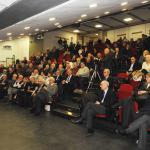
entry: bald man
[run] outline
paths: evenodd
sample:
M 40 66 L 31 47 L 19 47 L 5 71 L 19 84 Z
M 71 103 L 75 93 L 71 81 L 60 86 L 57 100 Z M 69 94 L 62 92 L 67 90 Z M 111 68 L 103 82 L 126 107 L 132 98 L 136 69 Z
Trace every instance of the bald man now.
M 110 113 L 112 106 L 115 102 L 116 100 L 114 92 L 109 88 L 109 82 L 105 80 L 103 80 L 100 84 L 101 91 L 100 92 L 98 98 L 95 102 L 88 102 L 82 114 L 80 119 L 75 121 L 72 121 L 77 124 L 84 122 L 82 121 L 85 120 L 86 120 L 88 132 L 88 135 L 90 135 L 94 133 L 93 126 L 93 120 L 96 114 L 106 114 Z

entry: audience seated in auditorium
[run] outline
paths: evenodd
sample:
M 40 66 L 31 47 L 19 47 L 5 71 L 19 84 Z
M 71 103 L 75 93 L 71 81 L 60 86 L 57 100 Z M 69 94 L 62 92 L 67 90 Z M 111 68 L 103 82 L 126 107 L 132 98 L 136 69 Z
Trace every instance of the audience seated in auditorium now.
M 150 47 L 149 42 L 150 37 L 143 35 L 144 36 L 136 41 L 132 40 L 134 39 L 129 40 L 125 37 L 113 42 L 108 39 L 105 41 L 98 39 L 95 43 L 92 39 L 85 45 L 76 44 L 71 42 L 68 46 L 67 40 L 59 41 L 59 51 L 55 46 L 52 50 L 48 49 L 40 54 L 35 54 L 28 61 L 25 57 L 23 60 L 16 60 L 16 64 L 11 64 L 6 68 L 2 65 L 0 65 L 0 82 L 2 85 L 0 88 L 2 95 L 2 97 L 6 94 L 3 90 L 7 91 L 9 100 L 14 100 L 18 102 L 21 106 L 28 107 L 32 107 L 32 111 L 37 115 L 41 114 L 41 109 L 49 100 L 52 101 L 52 96 L 58 93 L 58 99 L 62 100 L 68 99 L 70 100 L 73 94 L 74 89 L 82 88 L 83 93 L 87 87 L 89 80 L 90 76 L 97 65 L 97 70 L 100 75 L 102 80 L 108 80 L 101 82 L 101 91 L 107 91 L 104 97 L 100 94 L 103 92 L 98 92 L 98 100 L 96 94 L 90 93 L 84 93 L 82 99 L 83 105 L 85 109 L 83 115 L 82 115 L 84 119 L 84 114 L 88 114 L 86 118 L 89 132 L 93 132 L 93 125 L 92 125 L 94 116 L 98 113 L 107 113 L 107 108 L 112 105 L 115 101 L 114 95 L 118 89 L 112 92 L 111 86 L 112 88 L 114 85 L 114 79 L 118 73 L 127 72 L 132 72 L 131 76 L 135 71 L 139 72 L 140 76 L 144 77 L 143 72 L 145 74 L 150 71 L 150 67 L 149 62 L 150 61 L 149 54 Z M 128 99 L 122 106 L 127 108 L 126 111 L 129 111 L 123 114 L 123 118 L 127 117 L 126 113 L 129 113 L 130 115 L 126 120 L 122 125 L 123 127 L 127 127 L 132 119 L 128 122 L 128 118 L 132 117 L 131 111 L 133 107 L 133 101 Z M 147 102 L 143 104 L 139 103 L 139 113 L 144 112 L 142 116 L 142 120 L 148 120 L 149 117 L 145 116 L 146 112 L 150 109 Z M 147 121 L 144 121 L 143 125 L 144 126 L 140 126 L 140 130 L 145 133 L 145 127 L 142 127 L 147 125 Z M 139 84 L 142 84 L 144 79 L 142 81 L 138 80 Z M 148 76 L 150 75 L 146 75 L 147 84 L 148 82 Z M 127 129 L 128 133 L 134 130 Z M 128 77 L 125 82 L 129 83 Z M 3 87 L 4 82 L 7 84 Z M 132 127 L 137 123 L 133 123 Z M 132 76 L 131 79 L 135 79 Z M 141 122 L 140 120 L 135 122 Z M 56 81 L 55 84 L 54 77 Z

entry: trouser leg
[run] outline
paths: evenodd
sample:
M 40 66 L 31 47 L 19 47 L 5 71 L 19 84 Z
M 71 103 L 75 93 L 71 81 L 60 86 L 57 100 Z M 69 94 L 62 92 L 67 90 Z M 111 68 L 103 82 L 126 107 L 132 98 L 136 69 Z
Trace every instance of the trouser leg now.
M 42 103 L 40 97 L 37 96 L 35 102 L 35 113 L 41 113 L 41 111 Z
M 105 114 L 106 112 L 106 111 L 105 107 L 101 105 L 97 105 L 93 103 L 91 104 L 89 105 L 91 105 L 89 109 L 87 111 L 87 128 L 90 129 L 93 127 L 93 119 L 95 118 L 96 114 Z
M 147 140 L 147 131 L 148 127 L 150 124 L 150 116 L 146 115 L 144 115 L 142 116 L 134 121 L 134 122 L 130 124 L 129 128 L 126 129 L 127 134 L 128 133 L 131 133 L 139 129 L 139 141 L 138 146 L 140 149 L 144 149 L 146 148 Z
M 126 130 L 127 133 L 131 133 L 137 130 L 137 128 L 138 130 L 140 126 L 146 122 L 149 121 L 150 117 L 150 116 L 146 115 L 144 115 L 142 116 L 137 119 L 132 123 L 131 123 L 127 129 Z
M 87 112 L 87 127 L 88 129 L 92 129 L 93 127 L 93 120 L 95 115 L 96 115 L 94 110 L 93 109 L 89 109 Z
M 145 149 L 147 144 L 147 123 L 146 122 L 142 124 L 139 129 L 139 137 L 138 148 L 143 149 Z
M 88 102 L 82 113 L 81 117 L 82 119 L 86 119 L 87 114 L 88 110 L 89 108 L 90 110 L 90 108 L 93 103 L 92 102 Z
M 136 116 L 136 113 L 134 111 L 134 103 L 131 98 L 127 98 L 129 99 L 121 100 L 118 105 L 123 107 L 123 111 L 122 115 L 123 117 L 122 121 L 122 125 L 124 128 L 128 127 L 129 124 L 131 120 L 131 118 L 134 120 Z

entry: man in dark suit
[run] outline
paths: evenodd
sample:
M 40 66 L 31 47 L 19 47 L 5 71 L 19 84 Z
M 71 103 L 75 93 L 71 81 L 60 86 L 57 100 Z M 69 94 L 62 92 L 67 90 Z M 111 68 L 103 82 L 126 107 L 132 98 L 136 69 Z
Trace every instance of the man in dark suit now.
M 105 68 L 103 71 L 103 75 L 102 80 L 105 80 L 109 82 L 109 87 L 112 88 L 113 88 L 113 81 L 114 81 L 112 77 L 110 75 L 110 69 Z
M 150 96 L 150 74 L 149 72 L 146 76 L 146 83 L 143 84 L 137 91 L 137 95 L 143 95 L 143 99 L 141 98 L 138 102 L 142 103 L 139 108 L 139 112 L 137 113 L 134 112 L 134 119 L 135 119 L 125 130 L 121 130 L 121 133 L 125 133 L 128 134 L 132 133 L 136 131 L 139 131 L 139 137 L 138 148 L 141 150 L 145 150 L 145 149 L 147 145 L 147 132 L 148 128 L 150 128 Z M 127 113 L 130 111 L 128 110 L 126 114 L 127 118 L 132 117 L 132 115 L 131 113 Z M 127 103 L 131 105 L 131 98 L 130 100 L 126 100 L 125 103 Z M 125 105 L 128 107 L 124 107 L 124 110 L 127 110 L 129 105 Z M 144 96 L 146 93 L 147 95 L 144 99 Z M 133 102 L 132 104 L 132 109 L 133 107 Z
M 62 76 L 60 71 L 58 70 L 57 69 L 56 73 L 55 77 L 54 75 L 55 81 L 57 84 L 58 86 L 60 84 L 62 80 Z
M 104 70 L 104 68 L 108 68 L 112 71 L 114 66 L 113 59 L 112 55 L 109 48 L 105 48 L 104 51 L 103 65 L 102 65 Z
M 7 76 L 5 73 L 0 81 L 0 98 L 2 98 L 7 95 L 8 85 L 8 81 Z
M 72 71 L 73 70 L 69 69 L 67 71 L 67 76 L 65 77 L 64 78 L 61 83 L 59 87 L 59 91 L 60 99 L 65 99 L 69 98 L 69 100 L 71 96 L 72 97 L 73 90 L 75 89 L 76 85 L 76 78 L 73 76 Z
M 130 60 L 130 62 L 127 69 L 128 72 L 132 72 L 138 70 L 142 69 L 141 68 L 141 66 L 137 61 L 136 63 L 136 59 L 133 55 Z
M 103 80 L 100 84 L 101 92 L 99 94 L 98 99 L 94 102 L 88 102 L 85 108 L 84 109 L 80 119 L 72 122 L 75 123 L 82 123 L 85 118 L 87 122 L 88 135 L 90 135 L 94 133 L 93 126 L 93 120 L 96 114 L 109 114 L 111 110 L 112 105 L 116 102 L 114 101 L 116 101 L 114 92 L 109 88 L 109 82 L 105 80 Z

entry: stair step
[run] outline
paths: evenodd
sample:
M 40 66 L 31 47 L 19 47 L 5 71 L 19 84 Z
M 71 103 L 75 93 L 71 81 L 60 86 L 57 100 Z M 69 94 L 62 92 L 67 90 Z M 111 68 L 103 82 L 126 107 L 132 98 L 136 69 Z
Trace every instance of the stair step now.
M 80 117 L 80 113 L 77 113 L 70 111 L 58 108 L 56 108 L 52 110 L 52 113 L 60 116 L 66 118 L 70 119 L 71 118 L 76 118 Z
M 57 108 L 61 108 L 67 111 L 71 111 L 79 113 L 80 111 L 80 109 L 76 103 L 76 106 L 72 106 L 64 103 L 57 103 L 56 106 Z

